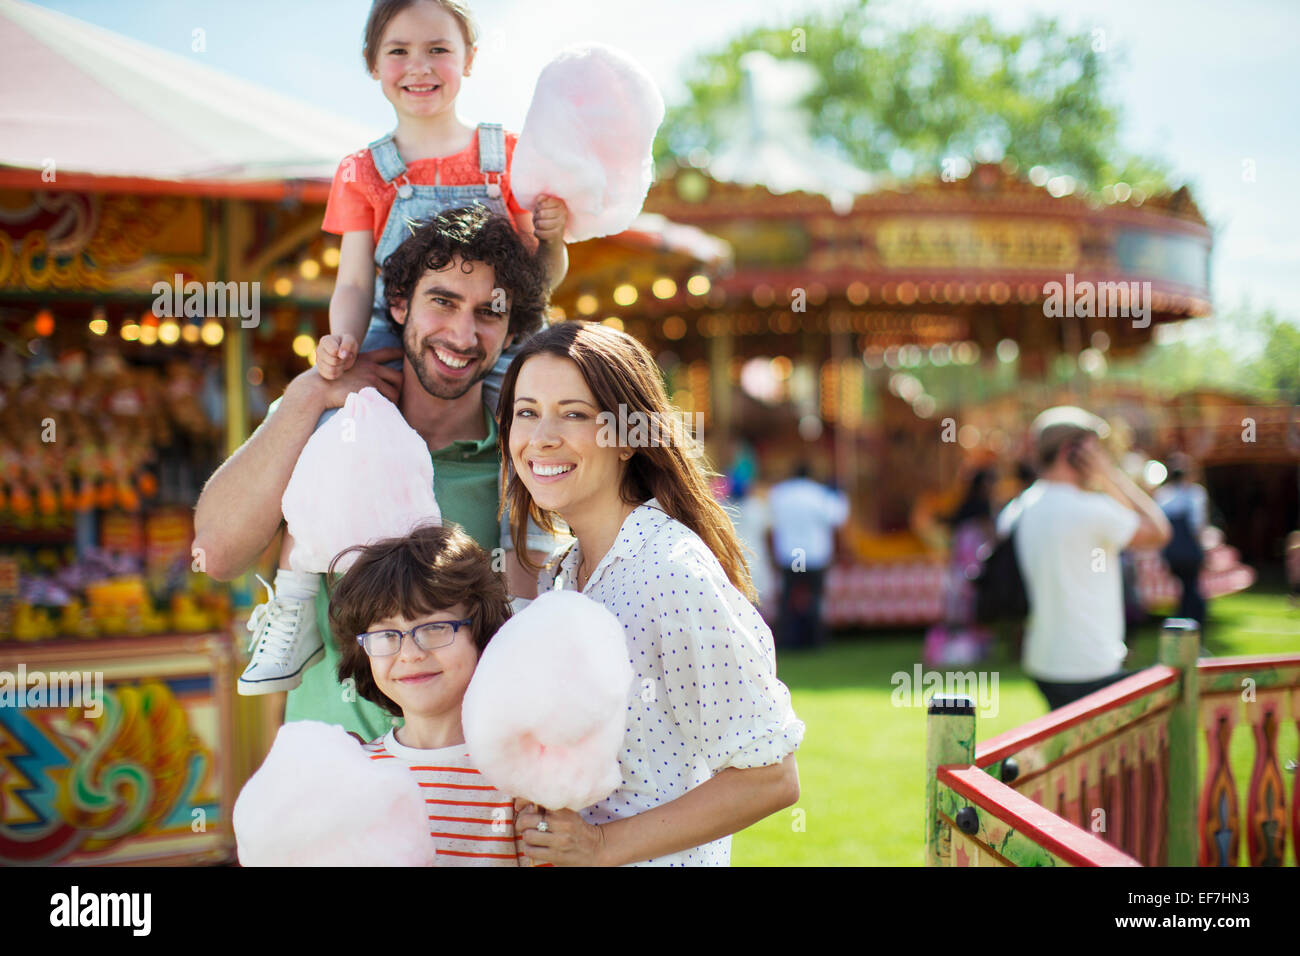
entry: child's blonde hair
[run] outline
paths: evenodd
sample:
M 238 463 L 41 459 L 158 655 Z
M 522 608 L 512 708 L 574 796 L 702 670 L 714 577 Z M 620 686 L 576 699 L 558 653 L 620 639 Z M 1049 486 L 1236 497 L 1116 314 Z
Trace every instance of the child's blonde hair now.
M 386 28 L 395 16 L 422 0 L 374 0 L 364 29 L 363 56 L 368 71 L 375 71 L 379 45 Z M 458 0 L 429 0 L 446 10 L 458 22 L 467 47 L 472 48 L 477 44 L 478 29 L 468 5 Z

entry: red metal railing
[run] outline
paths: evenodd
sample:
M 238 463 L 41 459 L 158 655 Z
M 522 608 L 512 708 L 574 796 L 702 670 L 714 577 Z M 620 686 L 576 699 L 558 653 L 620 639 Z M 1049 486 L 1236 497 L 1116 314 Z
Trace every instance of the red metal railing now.
M 973 766 L 963 769 L 943 767 L 938 770 L 938 783 L 983 812 L 973 818 L 979 828 L 972 829 L 971 817 L 960 810 L 947 823 L 972 837 L 969 847 L 958 845 L 955 851 L 955 865 L 978 865 L 984 855 L 1004 866 L 1029 862 L 1037 849 L 1043 858 L 1040 862 L 1052 865 L 1088 866 L 1141 866 L 1138 861 L 1067 821 Z M 1022 847 L 1012 844 L 1017 835 L 1026 842 Z
M 932 702 L 927 749 L 927 862 L 931 865 L 960 865 L 973 861 L 1025 865 L 1237 865 L 1241 821 L 1236 787 L 1227 756 L 1233 726 L 1242 721 L 1253 729 L 1256 748 L 1245 822 L 1251 866 L 1283 865 L 1289 829 L 1294 857 L 1300 824 L 1300 779 L 1292 787 L 1290 820 L 1286 814 L 1285 782 L 1278 760 L 1278 733 L 1287 712 L 1300 725 L 1300 655 L 1196 661 L 1200 637 L 1192 621 L 1170 620 L 1161 636 L 1160 664 L 975 747 L 974 707 L 967 701 L 947 699 Z M 1197 734 L 1206 733 L 1206 773 L 1198 773 Z
M 1249 866 L 1278 866 L 1284 864 L 1288 829 L 1292 837 L 1293 861 L 1300 852 L 1300 773 L 1292 785 L 1290 821 L 1286 815 L 1286 787 L 1279 761 L 1278 735 L 1289 706 L 1290 718 L 1300 726 L 1300 655 L 1212 659 L 1199 662 L 1199 715 L 1207 746 L 1207 765 L 1199 790 L 1198 815 L 1198 859 L 1201 866 L 1237 865 L 1241 826 L 1238 792 L 1229 761 L 1229 746 L 1234 728 L 1241 722 L 1251 729 L 1255 745 L 1252 773 L 1247 792 L 1245 825 Z

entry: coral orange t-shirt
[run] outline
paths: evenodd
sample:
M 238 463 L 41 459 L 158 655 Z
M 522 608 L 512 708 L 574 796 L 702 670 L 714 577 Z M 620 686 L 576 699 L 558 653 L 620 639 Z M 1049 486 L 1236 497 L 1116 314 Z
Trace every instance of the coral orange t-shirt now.
M 396 194 L 396 184 L 384 182 L 375 165 L 369 148 L 365 148 L 344 158 L 334 176 L 322 226 L 323 231 L 341 235 L 346 232 L 370 229 L 377 245 L 382 235 Z M 484 181 L 480 166 L 477 131 L 469 147 L 450 156 L 417 160 L 408 164 L 406 179 L 413 185 L 481 185 Z M 514 217 L 526 211 L 516 201 L 510 186 L 510 172 L 518 134 L 505 132 L 506 168 L 499 181 L 506 207 Z

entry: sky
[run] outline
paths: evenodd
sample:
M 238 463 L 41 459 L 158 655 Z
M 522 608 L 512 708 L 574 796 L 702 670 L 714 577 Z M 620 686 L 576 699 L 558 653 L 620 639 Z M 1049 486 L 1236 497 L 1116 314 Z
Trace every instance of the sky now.
M 887 14 L 902 24 L 920 21 L 948 24 L 970 14 L 988 14 L 999 27 L 1014 28 L 1043 15 L 1104 40 L 1104 56 L 1115 57 L 1111 93 L 1123 112 L 1122 143 L 1126 149 L 1165 160 L 1173 168 L 1175 184 L 1186 182 L 1215 233 L 1211 280 L 1216 309 L 1271 308 L 1300 324 L 1300 307 L 1292 277 L 1300 272 L 1300 74 L 1295 65 L 1300 24 L 1298 0 L 1090 0 L 1086 5 L 1064 0 L 885 0 Z M 378 136 L 393 126 L 392 110 L 366 72 L 359 53 L 368 0 L 39 0 L 39 4 L 193 58 L 368 125 Z M 690 59 L 752 26 L 798 27 L 811 10 L 840 7 L 840 0 L 473 0 L 481 35 L 475 69 L 458 99 L 458 115 L 467 123 L 490 121 L 521 128 L 537 75 L 546 62 L 568 44 L 596 41 L 622 48 L 644 64 L 671 104 L 684 97 L 681 72 Z M 195 29 L 204 30 L 204 52 L 191 51 Z

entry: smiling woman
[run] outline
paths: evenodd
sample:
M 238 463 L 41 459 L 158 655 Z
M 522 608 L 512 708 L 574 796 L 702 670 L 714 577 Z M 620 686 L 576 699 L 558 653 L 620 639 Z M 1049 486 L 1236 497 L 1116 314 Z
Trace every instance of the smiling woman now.
M 673 418 L 656 364 L 639 341 L 605 326 L 574 322 L 550 327 L 527 341 L 503 380 L 500 440 L 509 457 L 502 476 L 512 515 L 530 517 L 546 528 L 558 514 L 578 538 L 539 574 L 539 590 L 576 589 L 604 605 L 620 620 L 636 679 L 628 700 L 618 791 L 580 813 L 531 808 L 515 821 L 523 852 L 537 861 L 563 865 L 728 865 L 731 834 L 799 799 L 794 755 L 805 729 L 792 711 L 788 690 L 776 677 L 772 634 L 755 609 L 749 574 L 730 520 L 708 492 L 708 468 L 689 441 L 630 442 L 632 431 L 608 428 L 608 414 Z M 511 522 L 515 541 L 524 540 L 523 518 Z
M 707 490 L 711 475 L 697 445 L 679 430 L 670 440 L 632 441 L 640 430 L 608 427 L 611 419 L 677 420 L 663 387 L 660 370 L 644 346 L 629 335 L 596 323 L 566 322 L 535 335 L 520 349 L 502 383 L 500 441 L 513 466 L 503 472 L 503 496 L 515 516 L 529 514 L 544 528 L 554 514 L 565 514 L 551 494 L 543 492 L 545 503 L 519 475 L 534 473 L 529 461 L 538 461 L 543 468 L 579 462 L 557 459 L 553 446 L 572 454 L 583 450 L 589 463 L 560 494 L 570 499 L 590 493 L 600 482 L 588 478 L 594 471 L 618 482 L 607 487 L 625 507 L 658 497 L 675 517 L 698 535 L 722 564 L 729 582 L 751 601 L 755 597 L 748 569 L 730 519 Z M 571 429 L 549 442 L 547 433 L 532 441 L 532 431 L 553 426 Z M 540 364 L 525 377 L 523 371 L 530 360 Z M 611 457 L 628 465 L 611 470 Z M 555 403 L 550 415 L 542 406 L 548 399 Z M 531 453 L 520 458 L 515 451 L 528 447 Z

